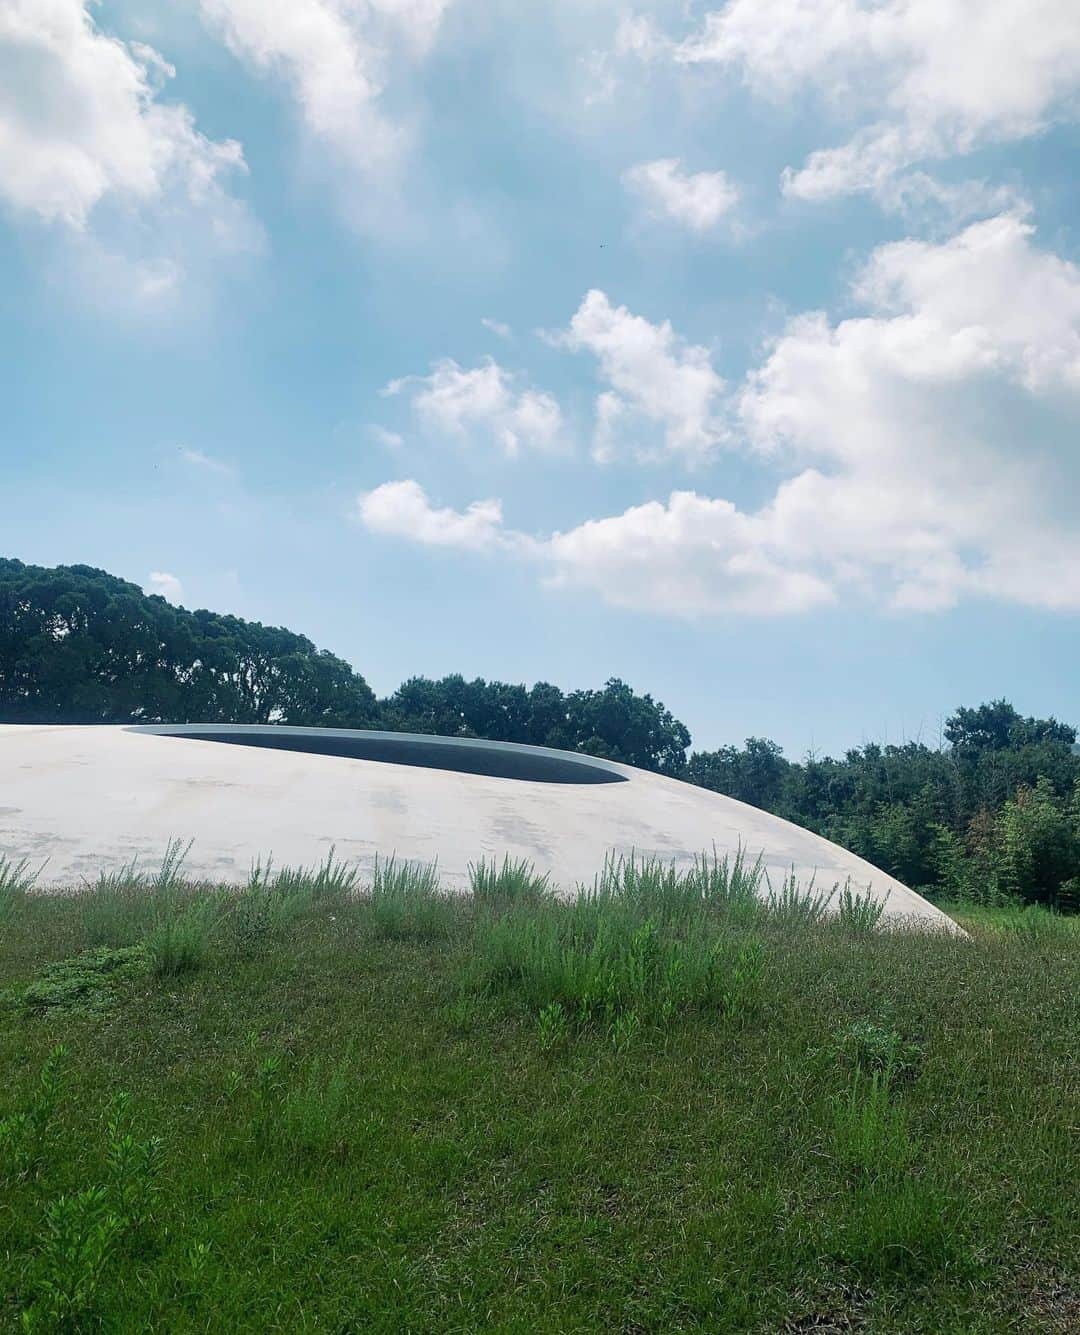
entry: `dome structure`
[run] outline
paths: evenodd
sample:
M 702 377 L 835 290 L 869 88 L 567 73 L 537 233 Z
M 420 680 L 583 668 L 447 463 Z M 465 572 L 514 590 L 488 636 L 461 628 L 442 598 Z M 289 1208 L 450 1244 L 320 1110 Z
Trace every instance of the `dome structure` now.
M 774 815 L 696 786 L 610 761 L 540 747 L 409 734 L 267 725 L 0 726 L 0 854 L 44 865 L 39 884 L 46 888 L 70 887 L 136 860 L 146 870 L 159 861 L 170 840 L 194 841 L 184 866 L 187 875 L 225 882 L 245 882 L 255 860 L 272 856 L 275 866 L 312 865 L 331 851 L 368 871 L 377 856 L 437 863 L 445 887 L 467 890 L 469 863 L 506 855 L 529 859 L 564 894 L 592 881 L 612 853 L 688 864 L 703 853 L 760 855 L 774 886 L 793 871 L 804 888 L 813 880 L 818 891 L 846 883 L 885 902 L 885 916 L 950 931 L 952 921 L 915 892 L 855 855 Z

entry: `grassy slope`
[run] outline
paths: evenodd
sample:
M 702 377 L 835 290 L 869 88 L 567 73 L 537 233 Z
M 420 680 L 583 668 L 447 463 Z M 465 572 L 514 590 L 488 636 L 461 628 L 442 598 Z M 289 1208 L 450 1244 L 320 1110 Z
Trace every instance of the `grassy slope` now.
M 492 912 L 468 905 L 389 914 L 332 889 L 274 919 L 261 908 L 215 910 L 193 931 L 189 971 L 161 977 L 135 960 L 101 993 L 42 1010 L 20 1001 L 24 986 L 87 945 L 143 940 L 159 919 L 149 896 L 113 897 L 90 913 L 86 901 L 13 897 L 0 929 L 0 1118 L 46 1105 L 39 1077 L 51 1047 L 63 1042 L 59 1102 L 41 1133 L 10 1121 L 0 1149 L 0 1328 L 51 1327 L 49 1290 L 92 1276 L 73 1300 L 75 1329 L 281 1331 L 1064 1331 L 1080 1328 L 1077 1232 L 1080 937 L 1065 924 L 1001 916 L 966 940 L 793 928 L 773 919 L 709 921 L 718 941 L 762 943 L 762 976 L 726 1005 L 705 994 L 682 1014 L 627 1029 L 597 1013 L 582 1027 L 570 1005 L 541 1022 L 514 986 L 482 988 L 476 925 Z M 130 1092 L 127 1151 L 115 1120 L 117 1092 Z M 105 1205 L 86 1197 L 72 1216 L 75 1193 L 101 1183 Z M 873 1072 L 889 1047 L 896 1058 L 887 1074 Z M 99 1214 L 121 1215 L 111 1234 Z

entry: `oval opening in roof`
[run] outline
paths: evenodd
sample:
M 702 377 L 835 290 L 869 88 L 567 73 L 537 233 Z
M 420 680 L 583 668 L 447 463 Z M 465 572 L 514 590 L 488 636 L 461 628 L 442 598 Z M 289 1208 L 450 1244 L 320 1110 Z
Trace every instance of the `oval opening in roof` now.
M 535 782 L 565 784 L 596 784 L 628 781 L 626 775 L 608 761 L 552 749 L 464 738 L 448 738 L 358 730 L 293 727 L 280 725 L 186 724 L 133 726 L 130 731 L 173 738 L 265 748 Z

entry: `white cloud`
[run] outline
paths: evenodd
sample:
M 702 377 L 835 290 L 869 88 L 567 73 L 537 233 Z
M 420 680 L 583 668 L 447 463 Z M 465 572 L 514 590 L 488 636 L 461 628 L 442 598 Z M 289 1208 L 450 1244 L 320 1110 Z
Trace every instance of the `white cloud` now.
M 180 452 L 181 458 L 192 467 L 219 476 L 232 476 L 235 471 L 231 465 L 199 450 L 181 447 Z
M 518 539 L 503 528 L 501 503 L 497 500 L 474 501 L 464 512 L 432 506 L 423 488 L 413 479 L 384 484 L 360 496 L 357 503 L 357 518 L 369 530 L 383 535 L 404 538 L 422 545 L 454 548 L 470 551 L 489 551 L 518 545 Z
M 515 552 L 538 564 L 548 582 L 590 589 L 614 605 L 693 617 L 731 612 L 778 615 L 845 601 L 912 611 L 932 611 L 979 596 L 1053 609 L 1080 611 L 1080 537 L 1073 498 L 1080 493 L 1080 465 L 1074 443 L 1080 404 L 1080 269 L 1035 245 L 1032 225 L 1008 214 L 973 225 L 943 244 L 907 240 L 878 248 L 860 276 L 853 294 L 866 313 L 834 323 L 818 311 L 793 318 L 727 407 L 745 447 L 783 476 L 770 500 L 754 511 L 686 490 L 542 538 L 506 528 L 498 501 L 481 502 L 462 513 L 432 510 L 416 483 L 391 484 L 408 502 L 405 519 L 379 531 L 476 550 Z M 609 390 L 600 410 L 610 432 L 619 431 L 628 400 Z
M 593 451 L 603 458 L 610 458 L 616 450 L 612 432 L 616 420 L 635 416 L 662 427 L 666 449 L 694 459 L 705 457 L 723 437 L 720 413 L 724 382 L 713 368 L 707 349 L 683 342 L 667 320 L 657 326 L 623 307 L 614 307 L 604 292 L 595 289 L 587 294 L 567 329 L 551 340 L 571 349 L 591 351 L 599 361 L 601 373 L 610 386 L 597 401 L 597 432 Z
M 385 448 L 392 449 L 400 449 L 404 444 L 404 438 L 401 434 L 385 428 L 378 424 L 370 424 L 368 428 L 369 433 L 374 441 Z
M 422 424 L 432 433 L 466 437 L 476 430 L 491 437 L 508 456 L 516 456 L 522 448 L 555 449 L 562 444 L 563 418 L 557 400 L 542 391 L 518 387 L 514 376 L 489 357 L 479 366 L 467 371 L 450 358 L 437 362 L 429 376 L 411 376 L 392 381 L 382 391 L 384 395 L 397 395 L 407 388 L 414 388 L 412 405 Z
M 234 54 L 261 72 L 277 75 L 289 85 L 309 131 L 361 171 L 382 171 L 394 164 L 403 146 L 403 130 L 385 114 L 381 100 L 399 49 L 415 60 L 429 50 L 450 0 L 201 0 L 202 13 L 213 30 L 220 33 Z
M 489 317 L 482 317 L 480 322 L 483 327 L 494 333 L 503 339 L 508 340 L 513 339 L 513 331 L 509 325 Z
M 739 189 L 722 171 L 690 173 L 683 171 L 679 158 L 667 158 L 640 163 L 626 170 L 622 176 L 624 186 L 639 197 L 653 216 L 672 219 L 697 232 L 708 232 L 729 215 L 739 200 Z
M 152 571 L 145 592 L 152 594 L 157 594 L 162 596 L 172 603 L 179 603 L 183 596 L 183 588 L 180 579 L 171 573 L 158 571 Z
M 666 505 L 655 500 L 608 518 L 589 521 L 565 533 L 554 533 L 545 552 L 554 569 L 552 584 L 581 587 L 597 592 L 611 605 L 690 618 L 733 612 L 771 616 L 805 611 L 834 601 L 835 595 L 829 583 L 819 575 L 790 566 L 770 553 L 766 525 L 759 516 L 744 514 L 727 500 L 706 498 L 690 491 L 673 492 Z
M 0 0 L 0 201 L 19 218 L 57 226 L 67 234 L 67 256 L 101 301 L 116 304 L 118 292 L 137 306 L 175 296 L 202 246 L 214 250 L 257 249 L 261 237 L 242 206 L 226 193 L 224 178 L 245 168 L 241 146 L 232 139 L 213 141 L 198 131 L 186 105 L 162 101 L 162 91 L 175 70 L 151 47 L 102 34 L 95 24 L 86 0 Z
M 1012 141 L 1038 132 L 1059 117 L 1075 118 L 1080 87 L 1080 7 L 1070 0 L 874 0 L 785 0 L 764 6 L 759 0 L 733 0 L 708 15 L 699 34 L 668 48 L 679 63 L 724 65 L 740 71 L 752 88 L 785 99 L 806 86 L 818 87 L 839 112 L 866 121 L 846 144 L 815 151 L 801 168 L 785 173 L 785 191 L 806 200 L 857 191 L 887 192 L 894 177 L 911 166 L 969 152 L 984 143 Z
M 906 240 L 877 250 L 855 289 L 871 313 L 833 325 L 819 312 L 794 319 L 745 387 L 737 411 L 752 446 L 780 462 L 807 466 L 781 485 L 766 514 L 773 544 L 798 562 L 831 570 L 839 580 L 861 583 L 899 606 L 945 606 L 972 592 L 1010 598 L 1040 606 L 1080 606 L 1080 533 L 1061 501 L 1076 485 L 1076 463 L 1069 444 L 1080 392 L 1080 270 L 1032 244 L 1032 227 L 1008 215 L 976 224 L 942 245 Z
M 158 202 L 174 187 L 198 203 L 219 189 L 219 176 L 244 164 L 240 145 L 232 140 L 214 142 L 198 132 L 186 106 L 160 102 L 158 93 L 175 71 L 152 48 L 106 36 L 96 28 L 84 0 L 4 0 L 0 7 L 0 194 L 13 209 L 83 229 L 95 207 L 107 197 L 135 205 Z

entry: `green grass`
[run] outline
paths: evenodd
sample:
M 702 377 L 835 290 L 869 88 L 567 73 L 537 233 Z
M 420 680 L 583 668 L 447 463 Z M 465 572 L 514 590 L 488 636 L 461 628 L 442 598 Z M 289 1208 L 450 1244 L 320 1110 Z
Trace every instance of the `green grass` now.
M 786 883 L 761 905 L 761 869 L 712 857 L 687 873 L 640 859 L 609 864 L 574 904 L 558 903 L 532 867 L 478 861 L 472 895 L 446 896 L 433 869 L 390 859 L 367 885 L 331 858 L 321 869 L 256 868 L 241 889 L 185 885 L 178 870 L 103 879 L 69 896 L 9 894 L 0 945 L 0 1331 L 634 1331 L 1069 1332 L 1079 1328 L 1080 941 L 1076 921 L 1045 914 L 957 909 L 971 937 L 883 931 L 854 894 L 823 916 L 817 893 Z

